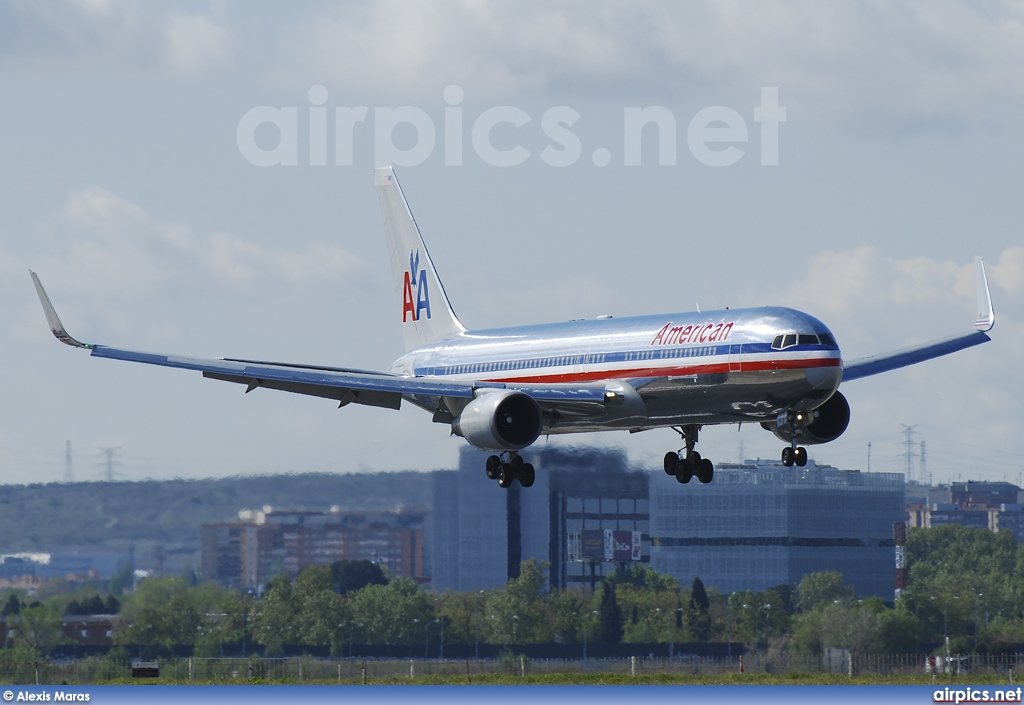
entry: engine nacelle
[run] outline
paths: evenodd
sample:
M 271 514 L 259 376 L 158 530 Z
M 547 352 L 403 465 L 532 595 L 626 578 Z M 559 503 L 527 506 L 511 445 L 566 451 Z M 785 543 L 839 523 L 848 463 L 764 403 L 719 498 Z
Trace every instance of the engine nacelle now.
M 452 431 L 477 447 L 490 450 L 518 450 L 533 444 L 541 433 L 543 426 L 543 415 L 539 404 L 529 395 L 520 391 L 505 390 L 484 393 L 472 400 L 452 423 Z
M 850 407 L 844 396 L 837 391 L 823 404 L 812 411 L 800 413 L 790 412 L 782 415 L 775 421 L 761 423 L 762 427 L 770 431 L 778 438 L 788 443 L 795 437 L 800 444 L 809 445 L 825 443 L 835 440 L 845 432 L 850 420 Z

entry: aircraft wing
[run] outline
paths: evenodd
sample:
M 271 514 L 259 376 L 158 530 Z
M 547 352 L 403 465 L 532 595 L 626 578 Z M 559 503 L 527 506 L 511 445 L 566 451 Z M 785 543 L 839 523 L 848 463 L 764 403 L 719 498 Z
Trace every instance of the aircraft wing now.
M 402 396 L 472 398 L 481 390 L 506 387 L 520 389 L 534 397 L 538 402 L 554 404 L 578 402 L 592 403 L 605 400 L 605 387 L 594 385 L 509 385 L 493 382 L 455 382 L 426 377 L 406 377 L 389 373 L 343 368 L 227 358 L 203 358 L 138 351 L 80 342 L 66 331 L 36 273 L 29 271 L 52 333 L 60 341 L 70 346 L 90 350 L 91 356 L 197 371 L 207 378 L 245 384 L 247 393 L 259 387 L 337 400 L 341 406 L 351 403 L 395 409 L 400 408 Z
M 982 258 L 976 256 L 976 290 L 978 314 L 973 330 L 928 343 L 874 356 L 844 362 L 842 382 L 846 382 L 900 368 L 945 355 L 986 342 L 990 340 L 988 333 L 994 326 L 995 318 Z

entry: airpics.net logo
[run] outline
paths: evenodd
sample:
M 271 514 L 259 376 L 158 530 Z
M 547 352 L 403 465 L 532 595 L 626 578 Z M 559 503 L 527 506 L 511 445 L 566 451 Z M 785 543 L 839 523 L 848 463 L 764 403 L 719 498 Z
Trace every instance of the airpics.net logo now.
M 536 157 L 549 166 L 560 167 L 575 165 L 585 155 L 583 142 L 573 129 L 582 116 L 572 107 L 561 105 L 548 108 L 539 118 L 540 131 L 547 144 L 535 153 L 521 143 L 536 141 L 534 117 L 518 107 L 506 105 L 492 107 L 468 116 L 461 105 L 465 96 L 462 87 L 451 85 L 443 91 L 444 112 L 440 134 L 432 116 L 416 106 L 376 107 L 371 111 L 365 106 L 327 108 L 328 90 L 320 84 L 308 89 L 309 106 L 303 109 L 309 115 L 301 115 L 298 107 L 256 106 L 243 115 L 237 127 L 237 145 L 245 160 L 260 167 L 305 165 L 314 166 L 352 166 L 357 139 L 366 139 L 371 129 L 375 165 L 417 166 L 428 160 L 438 148 L 443 149 L 445 166 L 460 166 L 466 163 L 465 145 L 467 129 L 472 153 L 480 162 L 497 167 L 513 167 Z M 711 167 L 731 166 L 745 157 L 751 137 L 747 121 L 741 113 L 727 106 L 709 106 L 693 114 L 685 128 L 686 145 L 691 156 L 699 163 Z M 644 139 L 656 139 L 658 165 L 677 165 L 678 120 L 672 111 L 661 106 L 630 106 L 622 109 L 621 162 L 623 166 L 642 166 Z M 759 126 L 760 166 L 774 166 L 779 164 L 779 125 L 786 121 L 786 109 L 778 105 L 778 87 L 761 87 L 760 105 L 753 107 L 751 120 Z M 613 152 L 602 145 L 589 151 L 591 163 L 601 168 L 612 164 Z M 300 119 L 308 124 L 308 145 L 300 145 Z M 416 138 L 396 146 L 396 131 Z M 258 134 L 274 133 L 276 127 L 276 140 L 258 139 Z M 333 159 L 329 159 L 329 135 L 333 135 Z M 503 137 L 496 146 L 494 137 L 499 131 Z

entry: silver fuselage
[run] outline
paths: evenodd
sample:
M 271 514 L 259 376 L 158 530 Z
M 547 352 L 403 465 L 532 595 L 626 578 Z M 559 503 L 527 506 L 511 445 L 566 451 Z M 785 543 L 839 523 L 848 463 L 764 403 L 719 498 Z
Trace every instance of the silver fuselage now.
M 603 384 L 623 401 L 598 413 L 562 414 L 546 417 L 544 433 L 567 433 L 617 429 L 639 429 L 692 424 L 723 424 L 771 420 L 784 411 L 804 412 L 820 405 L 836 391 L 842 378 L 841 352 L 829 330 L 816 318 L 788 307 L 757 308 L 590 320 L 466 332 L 444 341 L 414 349 L 394 362 L 390 371 L 405 376 L 514 385 Z M 438 398 L 410 396 L 406 399 L 430 411 L 437 407 Z

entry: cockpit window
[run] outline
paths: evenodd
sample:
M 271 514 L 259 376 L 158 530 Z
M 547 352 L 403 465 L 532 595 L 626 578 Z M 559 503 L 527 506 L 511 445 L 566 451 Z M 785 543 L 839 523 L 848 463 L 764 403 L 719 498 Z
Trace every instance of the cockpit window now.
M 783 335 L 779 335 L 775 337 L 775 338 L 772 344 L 772 348 L 778 350 L 782 349 Z
M 821 334 L 817 337 L 819 337 L 821 344 L 827 346 L 835 346 L 836 344 L 834 340 L 830 335 L 826 334 Z
M 798 337 L 798 345 L 819 345 L 819 340 L 817 335 L 800 334 Z
M 784 349 L 790 347 L 796 344 L 796 334 L 788 334 L 784 336 L 782 347 Z

